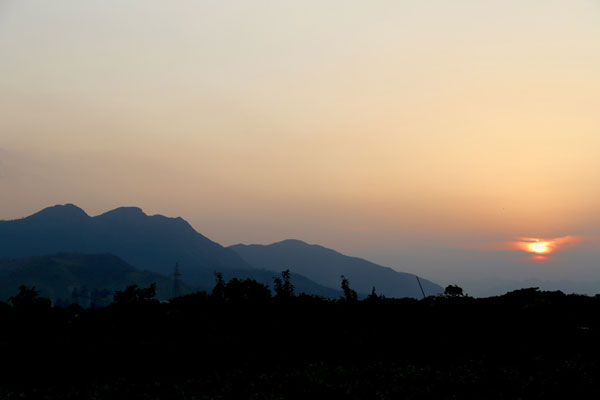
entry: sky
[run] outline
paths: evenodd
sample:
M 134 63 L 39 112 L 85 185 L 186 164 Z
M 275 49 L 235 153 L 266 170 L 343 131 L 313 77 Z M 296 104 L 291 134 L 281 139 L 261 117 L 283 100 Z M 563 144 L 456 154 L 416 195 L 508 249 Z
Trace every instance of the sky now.
M 156 1 L 0 0 L 0 219 L 17 219 L 54 204 L 75 203 L 93 216 L 119 206 L 139 206 L 148 213 L 184 217 L 201 233 L 222 244 L 267 243 L 293 238 L 319 244 L 401 270 L 416 273 L 442 284 L 459 283 L 472 293 L 486 293 L 523 282 L 560 282 L 573 290 L 600 291 L 600 135 L 600 0 L 443 1 L 357 0 Z M 526 246 L 535 241 L 552 244 L 540 255 Z

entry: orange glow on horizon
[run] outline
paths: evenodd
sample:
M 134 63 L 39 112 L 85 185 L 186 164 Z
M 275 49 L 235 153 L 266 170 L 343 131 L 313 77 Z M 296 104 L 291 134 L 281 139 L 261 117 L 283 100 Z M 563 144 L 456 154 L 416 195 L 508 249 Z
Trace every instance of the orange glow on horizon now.
M 537 241 L 536 242 L 528 244 L 528 251 L 538 254 L 546 254 L 551 252 L 551 249 L 550 242 L 542 241 L 543 242 Z
M 545 239 L 539 238 L 518 237 L 515 242 L 509 242 L 509 248 L 511 249 L 523 251 L 532 255 L 536 259 L 548 259 L 545 257 L 550 255 L 559 249 L 560 245 L 565 244 L 564 238 Z
M 569 249 L 573 249 L 574 247 L 583 243 L 584 242 L 594 242 L 600 239 L 599 237 L 587 236 L 571 236 L 566 236 L 553 238 L 517 237 L 512 241 L 502 243 L 500 248 L 507 250 L 518 250 L 530 254 L 530 259 L 539 261 L 550 260 L 552 255 L 555 253 Z

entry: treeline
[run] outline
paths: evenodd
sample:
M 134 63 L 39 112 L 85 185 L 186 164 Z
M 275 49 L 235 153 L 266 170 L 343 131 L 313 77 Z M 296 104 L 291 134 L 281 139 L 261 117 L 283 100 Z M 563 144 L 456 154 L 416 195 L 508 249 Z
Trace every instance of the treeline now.
M 360 301 L 345 278 L 340 279 L 344 297 L 334 300 L 296 293 L 286 271 L 274 281 L 273 289 L 250 279 L 233 279 L 226 282 L 217 274 L 215 287 L 209 292 L 199 292 L 164 302 L 154 301 L 155 287 L 129 287 L 115 294 L 113 303 L 106 307 L 85 309 L 79 306 L 52 307 L 49 300 L 39 297 L 35 289 L 23 287 L 9 302 L 0 304 L 0 351 L 3 355 L 0 400 L 12 393 L 32 398 L 69 398 L 68 393 L 74 398 L 230 398 L 303 398 L 317 396 L 327 398 L 539 398 L 557 396 L 569 398 L 599 394 L 600 354 L 600 298 L 540 291 L 536 288 L 518 290 L 499 297 L 476 299 L 464 295 L 458 286 L 448 286 L 445 295 L 420 299 L 395 299 L 378 296 L 375 289 L 370 296 Z
M 262 302 L 273 297 L 277 299 L 288 299 L 296 296 L 295 288 L 291 281 L 291 273 L 288 269 L 281 272 L 281 277 L 273 277 L 273 290 L 267 285 L 250 278 L 243 279 L 233 278 L 229 282 L 225 282 L 221 273 L 215 273 L 216 282 L 215 286 L 210 294 L 205 291 L 201 291 L 188 295 L 187 299 L 201 297 L 217 299 L 227 302 Z M 23 306 L 28 301 L 33 301 L 34 297 L 43 303 L 53 307 L 64 308 L 72 306 L 80 306 L 84 308 L 102 308 L 114 302 L 119 304 L 135 301 L 138 293 L 144 292 L 136 285 L 132 285 L 121 291 L 111 291 L 105 288 L 101 289 L 96 288 L 91 290 L 84 286 L 72 290 L 70 299 L 57 297 L 54 301 L 40 298 L 36 288 L 22 285 L 18 288 L 19 293 L 8 300 L 17 307 Z M 358 296 L 355 290 L 351 289 L 347 278 L 341 275 L 340 279 L 342 292 L 344 296 L 341 300 L 352 301 L 358 300 Z M 156 283 L 145 290 L 147 301 L 154 301 L 156 294 Z M 322 297 L 301 293 L 300 297 L 304 298 L 308 297 L 317 298 L 324 301 L 328 299 Z M 370 298 L 378 297 L 373 289 Z

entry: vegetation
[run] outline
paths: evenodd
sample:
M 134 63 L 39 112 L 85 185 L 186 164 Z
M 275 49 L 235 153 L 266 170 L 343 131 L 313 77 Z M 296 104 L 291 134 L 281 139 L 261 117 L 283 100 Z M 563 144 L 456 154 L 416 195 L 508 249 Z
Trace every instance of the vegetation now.
M 444 293 L 445 295 L 451 297 L 460 297 L 464 296 L 463 289 L 456 285 L 449 285 L 445 288 Z
M 364 300 L 358 300 L 347 279 L 342 278 L 343 297 L 335 300 L 295 293 L 286 271 L 274 281 L 274 296 L 266 285 L 249 279 L 225 279 L 218 273 L 213 292 L 196 292 L 163 303 L 153 300 L 156 288 L 131 286 L 116 293 L 114 302 L 107 307 L 83 309 L 79 306 L 51 307 L 34 288 L 22 286 L 9 303 L 0 303 L 0 347 L 3 357 L 0 385 L 0 399 L 26 398 L 67 399 L 93 398 L 214 399 L 255 398 L 268 399 L 341 398 L 420 399 L 469 398 L 501 399 L 559 397 L 573 398 L 600 393 L 600 339 L 600 298 L 540 291 L 536 288 L 518 290 L 499 297 L 476 299 L 464 295 L 455 285 L 443 295 L 418 300 L 385 298 L 373 292 Z
M 341 277 L 341 287 L 344 294 L 344 299 L 348 302 L 355 302 L 359 299 L 358 298 L 357 292 L 350 288 L 349 281 L 343 274 Z
M 277 277 L 273 278 L 274 284 L 274 290 L 278 298 L 283 299 L 290 299 L 294 297 L 294 286 L 291 282 L 291 274 L 289 269 L 282 272 L 282 278 Z

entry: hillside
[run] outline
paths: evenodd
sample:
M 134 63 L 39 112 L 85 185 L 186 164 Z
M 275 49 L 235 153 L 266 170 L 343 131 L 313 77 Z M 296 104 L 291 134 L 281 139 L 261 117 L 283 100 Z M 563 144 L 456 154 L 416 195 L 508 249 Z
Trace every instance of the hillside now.
M 300 274 L 322 285 L 330 287 L 338 287 L 341 274 L 349 279 L 351 287 L 361 293 L 370 293 L 374 286 L 378 294 L 382 294 L 389 297 L 411 297 L 418 298 L 422 297 L 415 275 L 396 271 L 390 268 L 378 265 L 360 258 L 347 256 L 333 250 L 317 245 L 311 245 L 298 240 L 287 240 L 269 245 L 246 245 L 240 244 L 229 247 L 249 263 L 257 267 L 274 270 L 279 270 L 288 268 L 293 272 Z M 426 295 L 434 295 L 444 291 L 439 285 L 420 277 Z
M 71 301 L 74 289 L 80 293 L 82 302 L 89 302 L 91 294 L 95 289 L 101 291 L 105 289 L 111 292 L 122 289 L 135 284 L 141 287 L 146 287 L 153 283 L 157 283 L 157 298 L 162 299 L 172 298 L 173 288 L 173 282 L 171 278 L 157 273 L 137 270 L 119 258 L 109 254 L 86 255 L 80 254 L 60 253 L 55 255 L 39 256 L 0 261 L 0 301 L 5 301 L 16 293 L 19 285 L 35 286 L 42 296 L 48 297 L 55 301 L 59 299 Z M 182 293 L 189 293 L 197 289 L 184 284 L 182 288 Z

